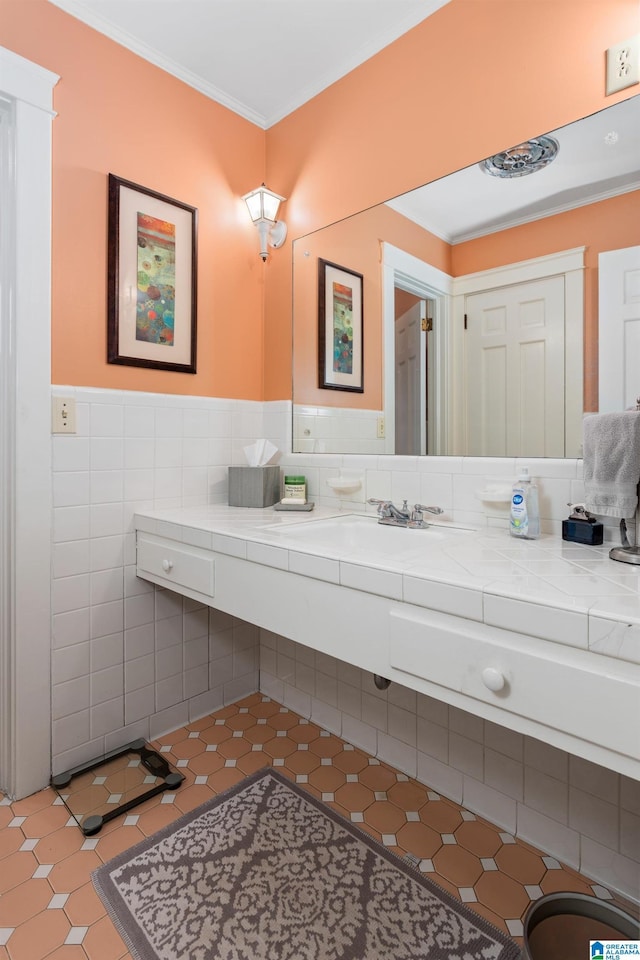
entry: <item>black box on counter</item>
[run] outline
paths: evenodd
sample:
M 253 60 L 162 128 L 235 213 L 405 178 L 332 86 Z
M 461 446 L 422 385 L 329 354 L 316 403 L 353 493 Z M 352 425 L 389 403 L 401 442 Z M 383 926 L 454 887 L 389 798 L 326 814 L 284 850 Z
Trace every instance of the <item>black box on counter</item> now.
M 566 541 L 575 542 L 590 545 L 601 545 L 603 541 L 604 528 L 602 522 L 589 522 L 588 520 L 576 519 L 567 519 L 562 521 L 562 539 Z

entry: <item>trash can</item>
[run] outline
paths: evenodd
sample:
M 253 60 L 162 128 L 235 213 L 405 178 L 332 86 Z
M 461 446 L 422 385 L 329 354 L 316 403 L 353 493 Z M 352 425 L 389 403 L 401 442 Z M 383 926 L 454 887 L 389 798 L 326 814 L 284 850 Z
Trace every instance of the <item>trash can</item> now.
M 532 903 L 527 912 L 523 924 L 523 960 L 589 960 L 591 954 L 589 949 L 590 941 L 640 941 L 640 921 L 611 903 L 587 895 L 569 892 L 558 892 L 544 896 Z

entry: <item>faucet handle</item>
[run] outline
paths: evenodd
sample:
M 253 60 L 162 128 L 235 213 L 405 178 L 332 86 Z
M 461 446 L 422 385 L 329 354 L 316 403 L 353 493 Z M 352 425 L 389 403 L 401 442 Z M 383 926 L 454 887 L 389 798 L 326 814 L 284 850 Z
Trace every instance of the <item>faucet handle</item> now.
M 415 504 L 411 512 L 410 525 L 415 526 L 428 526 L 427 522 L 423 519 L 423 513 L 428 513 L 436 515 L 442 514 L 445 511 L 439 507 L 427 506 L 420 504 Z
M 378 515 L 382 518 L 388 516 L 390 512 L 391 501 L 374 498 L 370 498 L 366 501 L 371 505 L 375 505 L 378 507 L 377 511 Z

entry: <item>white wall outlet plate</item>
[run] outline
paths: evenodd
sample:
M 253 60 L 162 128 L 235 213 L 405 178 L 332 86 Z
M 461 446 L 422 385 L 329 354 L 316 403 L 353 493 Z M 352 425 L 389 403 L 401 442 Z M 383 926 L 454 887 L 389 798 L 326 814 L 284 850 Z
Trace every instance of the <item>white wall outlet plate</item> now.
M 640 33 L 633 37 L 609 48 L 606 53 L 606 87 L 605 92 L 607 96 L 633 85 L 640 83 Z
M 52 434 L 76 434 L 76 402 L 74 398 L 52 397 Z

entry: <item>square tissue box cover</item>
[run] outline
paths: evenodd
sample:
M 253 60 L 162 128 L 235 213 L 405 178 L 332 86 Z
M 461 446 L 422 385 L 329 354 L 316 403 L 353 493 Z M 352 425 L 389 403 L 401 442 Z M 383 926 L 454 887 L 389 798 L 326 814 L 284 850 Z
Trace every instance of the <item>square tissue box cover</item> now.
M 260 508 L 274 505 L 280 498 L 280 469 L 278 465 L 254 466 L 232 466 L 228 468 L 229 489 L 228 502 L 229 506 L 254 507 Z

